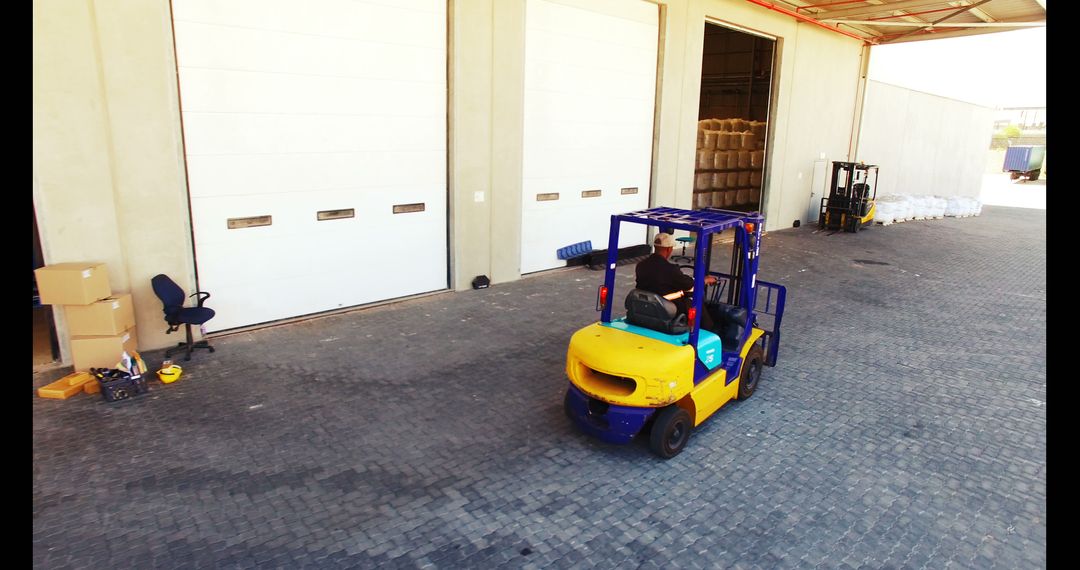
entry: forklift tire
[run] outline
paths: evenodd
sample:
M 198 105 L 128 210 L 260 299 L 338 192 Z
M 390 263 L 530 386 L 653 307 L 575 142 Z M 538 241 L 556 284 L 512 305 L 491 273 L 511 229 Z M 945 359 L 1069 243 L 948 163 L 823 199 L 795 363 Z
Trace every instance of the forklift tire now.
M 749 351 L 743 363 L 739 379 L 737 398 L 739 400 L 746 400 L 752 396 L 759 382 L 763 367 L 763 352 L 760 346 L 755 344 Z
M 692 422 L 689 414 L 679 406 L 674 404 L 659 410 L 650 432 L 650 449 L 657 455 L 665 459 L 670 459 L 683 450 L 689 438 Z

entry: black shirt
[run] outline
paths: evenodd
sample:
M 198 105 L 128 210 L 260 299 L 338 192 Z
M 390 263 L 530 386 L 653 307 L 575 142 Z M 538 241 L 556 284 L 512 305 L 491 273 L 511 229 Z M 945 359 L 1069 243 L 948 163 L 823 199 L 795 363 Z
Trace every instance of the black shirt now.
M 692 289 L 694 285 L 694 279 L 690 276 L 683 273 L 675 264 L 671 263 L 659 254 L 654 253 L 637 264 L 635 271 L 636 275 L 636 288 L 664 295 L 680 291 Z M 681 310 L 685 311 L 685 301 L 681 304 L 677 299 L 676 304 L 680 306 Z
M 658 254 L 654 253 L 638 264 L 635 269 L 636 279 L 636 288 L 664 295 L 680 291 L 684 291 L 692 289 L 694 285 L 694 279 L 680 270 L 678 266 L 668 261 Z M 691 297 L 687 294 L 673 300 L 679 314 L 687 314 L 690 304 Z M 707 330 L 714 331 L 714 320 L 707 309 L 701 315 L 701 327 Z

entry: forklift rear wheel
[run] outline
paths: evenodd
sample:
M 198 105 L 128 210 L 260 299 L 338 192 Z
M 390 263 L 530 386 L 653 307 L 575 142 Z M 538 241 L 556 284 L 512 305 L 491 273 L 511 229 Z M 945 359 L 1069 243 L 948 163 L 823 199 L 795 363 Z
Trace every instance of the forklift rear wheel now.
M 755 344 L 750 350 L 744 360 L 739 380 L 737 400 L 745 400 L 751 397 L 755 390 L 761 375 L 763 364 L 763 352 L 760 346 Z
M 657 455 L 665 459 L 673 457 L 682 451 L 688 441 L 692 424 L 689 414 L 683 409 L 676 405 L 671 405 L 659 411 L 650 433 L 650 449 Z

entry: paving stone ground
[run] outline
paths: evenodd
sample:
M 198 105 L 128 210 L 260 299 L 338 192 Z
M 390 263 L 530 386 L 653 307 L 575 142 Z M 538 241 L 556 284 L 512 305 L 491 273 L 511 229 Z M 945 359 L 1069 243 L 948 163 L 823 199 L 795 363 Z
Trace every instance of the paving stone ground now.
M 602 273 L 579 268 L 550 272 L 478 291 L 449 293 L 215 339 L 216 353 L 198 352 L 174 385 L 152 382 L 147 396 L 113 404 L 85 395 L 64 402 L 33 397 L 33 562 L 37 568 L 767 568 L 1038 568 L 1046 565 L 1046 312 L 1045 211 L 986 207 L 980 217 L 911 222 L 834 235 L 806 227 L 769 233 L 764 241 L 761 278 L 788 286 L 781 356 L 749 400 L 728 405 L 694 431 L 685 452 L 668 462 L 651 455 L 642 441 L 615 447 L 585 437 L 562 414 L 565 354 L 570 334 L 598 318 L 593 308 Z M 631 280 L 632 265 L 620 267 L 619 291 Z M 152 366 L 161 362 L 161 351 L 144 355 Z

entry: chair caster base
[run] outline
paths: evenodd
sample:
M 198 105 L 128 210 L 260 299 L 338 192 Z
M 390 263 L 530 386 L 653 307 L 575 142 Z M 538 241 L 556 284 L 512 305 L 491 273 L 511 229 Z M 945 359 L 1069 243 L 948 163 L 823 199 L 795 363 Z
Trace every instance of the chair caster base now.
M 206 349 L 211 353 L 215 352 L 215 349 L 209 345 L 208 341 L 204 340 L 190 344 L 186 343 L 180 343 L 176 346 L 167 350 L 165 354 L 165 358 L 170 357 L 173 353 L 185 352 L 184 361 L 191 361 L 191 353 L 196 349 Z

